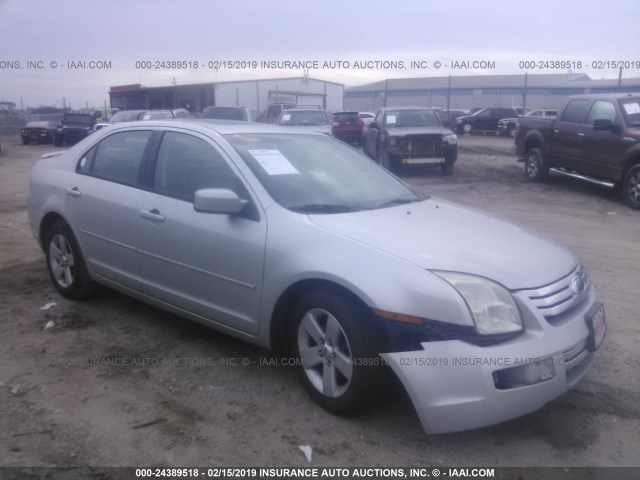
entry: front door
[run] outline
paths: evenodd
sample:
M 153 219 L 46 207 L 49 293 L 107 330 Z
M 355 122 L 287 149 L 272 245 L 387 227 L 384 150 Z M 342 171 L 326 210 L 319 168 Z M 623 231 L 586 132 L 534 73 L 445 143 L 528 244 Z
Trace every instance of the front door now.
M 139 259 L 144 293 L 152 297 L 216 323 L 257 336 L 263 273 L 266 232 L 265 216 L 258 214 L 255 203 L 234 169 L 225 159 L 225 154 L 209 139 L 198 134 L 167 131 L 163 134 L 157 157 L 152 189 L 140 192 L 138 203 L 139 239 Z M 235 215 L 206 213 L 194 211 L 193 200 L 195 191 L 204 188 L 227 188 L 250 200 L 247 210 Z

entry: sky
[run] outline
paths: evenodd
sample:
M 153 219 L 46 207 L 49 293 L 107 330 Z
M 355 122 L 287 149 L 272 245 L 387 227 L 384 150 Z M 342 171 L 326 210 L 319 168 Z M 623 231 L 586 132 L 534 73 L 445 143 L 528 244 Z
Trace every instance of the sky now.
M 393 2 L 350 0 L 0 0 L 0 101 L 12 101 L 20 108 L 44 106 L 103 107 L 111 85 L 140 84 L 147 87 L 207 82 L 302 76 L 306 66 L 310 77 L 354 86 L 391 78 L 511 74 L 584 73 L 594 79 L 619 77 L 621 63 L 623 78 L 640 78 L 640 2 L 636 0 L 579 0 L 491 1 L 397 0 Z M 298 62 L 282 69 L 263 69 L 263 62 Z

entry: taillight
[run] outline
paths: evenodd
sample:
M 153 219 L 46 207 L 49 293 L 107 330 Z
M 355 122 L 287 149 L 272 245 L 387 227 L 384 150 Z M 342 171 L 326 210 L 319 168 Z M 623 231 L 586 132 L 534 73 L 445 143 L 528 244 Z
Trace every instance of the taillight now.
M 358 119 L 356 123 L 359 126 L 364 126 L 364 121 L 362 119 Z
M 332 127 L 336 127 L 340 126 L 340 123 L 339 122 L 335 122 L 335 121 L 331 123 Z

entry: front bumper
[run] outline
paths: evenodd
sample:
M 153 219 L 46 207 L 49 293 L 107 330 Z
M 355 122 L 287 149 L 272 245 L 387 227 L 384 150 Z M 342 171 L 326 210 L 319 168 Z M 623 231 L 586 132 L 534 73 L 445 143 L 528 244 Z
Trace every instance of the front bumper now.
M 483 347 L 456 340 L 421 343 L 423 350 L 381 354 L 399 378 L 408 392 L 426 433 L 434 434 L 467 430 L 495 424 L 533 412 L 569 390 L 587 371 L 596 354 L 588 349 L 589 330 L 584 318 L 595 303 L 595 291 L 591 287 L 588 297 L 559 322 L 554 324 L 547 322 L 524 295 L 514 295 L 521 307 L 526 331 L 516 338 L 496 345 Z
M 390 146 L 387 151 L 396 162 L 403 164 L 441 164 L 445 163 L 446 159 L 452 159 L 454 162 L 457 158 L 457 145 L 451 145 L 443 143 L 434 147 L 433 149 L 421 149 L 407 150 L 406 146 Z

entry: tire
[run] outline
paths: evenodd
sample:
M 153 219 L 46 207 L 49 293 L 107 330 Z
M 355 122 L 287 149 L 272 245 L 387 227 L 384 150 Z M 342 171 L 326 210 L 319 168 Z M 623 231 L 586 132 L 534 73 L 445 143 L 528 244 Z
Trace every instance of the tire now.
M 53 285 L 63 297 L 71 299 L 80 299 L 85 298 L 93 292 L 95 285 L 88 273 L 85 262 L 73 233 L 65 221 L 58 221 L 52 225 L 46 234 L 44 245 L 48 272 Z
M 30 142 L 30 140 L 25 138 L 22 138 L 22 141 L 24 145 L 28 145 Z
M 464 123 L 461 128 L 463 133 L 465 134 L 469 134 L 472 132 L 473 128 L 471 124 L 469 123 Z
M 54 138 L 54 146 L 61 146 L 63 145 L 63 141 L 61 136 L 60 135 L 56 135 Z
M 624 178 L 623 189 L 623 196 L 626 202 L 629 207 L 636 210 L 640 209 L 640 163 L 631 167 L 626 174 Z
M 381 151 L 381 149 L 378 149 L 376 153 L 376 161 L 384 168 L 389 171 L 391 171 L 392 167 L 391 157 L 390 157 L 389 153 L 385 151 Z
M 543 158 L 542 151 L 540 148 L 532 148 L 527 152 L 524 163 L 524 167 L 525 175 L 529 181 L 540 182 L 547 180 L 549 168 Z
M 515 139 L 517 133 L 515 128 L 512 127 L 508 129 L 507 135 L 510 137 Z
M 373 324 L 374 319 L 370 311 L 342 293 L 331 290 L 314 290 L 305 293 L 298 302 L 294 310 L 291 344 L 293 353 L 298 363 L 297 369 L 304 387 L 315 402 L 330 412 L 338 414 L 349 414 L 368 405 L 370 400 L 377 397 L 385 382 L 386 377 L 378 355 L 383 349 L 382 344 Z
M 441 165 L 441 171 L 443 174 L 448 176 L 453 174 L 454 168 L 455 163 L 457 159 L 457 153 L 454 155 L 449 155 L 445 157 L 445 161 L 446 162 Z

